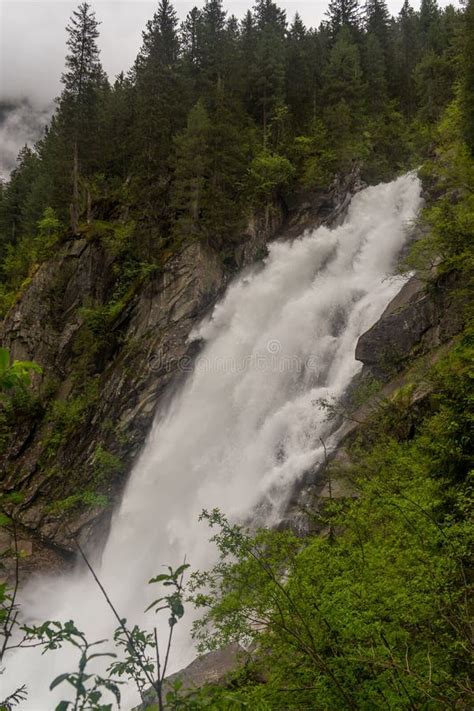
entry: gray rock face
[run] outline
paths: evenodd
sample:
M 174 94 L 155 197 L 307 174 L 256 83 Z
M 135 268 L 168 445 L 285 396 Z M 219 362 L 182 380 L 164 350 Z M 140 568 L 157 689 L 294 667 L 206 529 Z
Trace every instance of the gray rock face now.
M 418 277 L 413 276 L 403 287 L 397 296 L 392 300 L 379 320 L 365 333 L 360 337 L 356 349 L 355 357 L 364 364 L 375 377 L 386 380 L 401 370 L 411 356 L 426 353 L 429 349 L 437 347 L 448 340 L 459 331 L 462 325 L 461 316 L 453 299 L 454 276 L 439 282 L 436 291 L 428 292 Z
M 54 478 L 43 447 L 51 428 L 43 420 L 31 434 L 27 445 L 15 450 L 13 444 L 4 457 L 3 488 L 22 489 L 24 500 L 18 513 L 21 521 L 27 529 L 40 532 L 50 545 L 69 548 L 64 516 L 49 512 L 51 499 L 65 499 L 87 483 L 80 480 L 92 475 L 94 452 L 98 444 L 127 462 L 136 455 L 150 425 L 160 394 L 177 371 L 188 349 L 187 338 L 194 323 L 217 297 L 225 281 L 224 271 L 216 254 L 194 242 L 169 261 L 160 273 L 138 293 L 112 328 L 116 330 L 117 342 L 103 368 L 94 378 L 99 393 L 85 419 L 76 425 L 72 442 L 68 437 L 56 452 Z M 44 370 L 43 380 L 60 377 L 56 398 L 64 401 L 73 398 L 78 387 L 74 348 L 75 337 L 84 324 L 77 307 L 90 303 L 106 303 L 110 284 L 111 266 L 99 245 L 74 243 L 67 246 L 58 259 L 49 261 L 39 269 L 30 286 L 3 323 L 3 342 L 15 358 L 33 360 L 41 364 Z M 88 525 L 97 518 L 99 511 L 94 508 L 67 516 L 67 523 L 72 533 L 96 533 Z M 107 487 L 112 498 L 116 482 L 112 479 Z
M 237 644 L 230 644 L 221 649 L 199 656 L 183 669 L 166 678 L 163 685 L 163 695 L 166 699 L 166 694 L 171 690 L 173 683 L 179 680 L 182 685 L 182 692 L 191 691 L 201 688 L 208 684 L 215 686 L 221 686 L 225 685 L 230 674 L 238 669 L 244 664 L 248 654 Z M 150 692 L 149 700 L 131 711 L 146 711 L 148 704 L 153 705 L 157 701 Z
M 138 289 L 120 313 L 107 326 L 100 352 L 94 356 L 93 371 L 82 369 L 78 357 L 78 345 L 86 330 L 83 307 L 107 305 L 112 299 L 115 280 L 113 259 L 102 247 L 100 240 L 81 239 L 66 243 L 58 249 L 57 255 L 40 266 L 0 327 L 0 341 L 16 359 L 35 360 L 44 370 L 37 387 L 42 391 L 51 390 L 49 408 L 53 399 L 68 406 L 77 402 L 86 385 L 93 386 L 93 398 L 68 431 L 64 418 L 60 425 L 44 414 L 26 419 L 0 458 L 0 479 L 3 490 L 20 490 L 24 497 L 15 514 L 23 526 L 21 536 L 33 540 L 32 554 L 25 562 L 25 567 L 62 565 L 74 553 L 73 537 L 79 536 L 83 543 L 94 542 L 92 548 L 98 550 L 107 533 L 111 511 L 121 495 L 126 477 L 144 442 L 158 405 L 165 402 L 189 369 L 197 345 L 187 342 L 190 331 L 222 293 L 232 273 L 215 250 L 197 242 L 191 243 L 173 256 Z M 250 219 L 247 229 L 236 243 L 230 266 L 233 270 L 246 266 L 264 253 L 266 243 L 270 238 L 287 234 L 290 238 L 312 225 L 329 224 L 340 215 L 350 196 L 359 187 L 358 174 L 354 172 L 344 180 L 338 179 L 328 192 L 315 194 L 309 209 L 287 211 L 280 205 Z M 96 459 L 98 448 L 114 456 L 121 464 L 98 481 Z M 72 497 L 85 490 L 97 491 L 109 499 L 105 508 L 91 503 L 75 505 Z M 50 507 L 54 501 L 63 503 L 62 507 Z M 52 438 L 58 440 L 51 451 Z

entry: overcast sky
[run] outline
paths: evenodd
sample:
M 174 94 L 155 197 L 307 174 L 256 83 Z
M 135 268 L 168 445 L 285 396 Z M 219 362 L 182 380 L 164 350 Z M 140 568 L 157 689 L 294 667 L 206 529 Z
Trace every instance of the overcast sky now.
M 68 0 L 0 0 L 0 74 L 1 98 L 27 97 L 43 105 L 59 93 L 60 87 L 59 78 L 63 67 L 65 51 L 65 28 L 72 11 L 79 3 Z M 123 70 L 127 70 L 133 62 L 141 42 L 141 34 L 146 22 L 153 15 L 159 0 L 89 0 L 101 22 L 100 48 L 103 66 L 111 78 Z M 308 26 L 317 26 L 324 15 L 329 0 L 280 0 L 279 5 L 285 8 L 290 19 L 297 10 Z M 229 12 L 241 17 L 255 0 L 225 0 L 224 5 Z M 196 0 L 175 0 L 174 4 L 181 20 L 193 5 L 203 3 Z M 391 13 L 398 13 L 403 0 L 387 0 Z M 445 0 L 441 0 L 441 4 L 448 4 Z

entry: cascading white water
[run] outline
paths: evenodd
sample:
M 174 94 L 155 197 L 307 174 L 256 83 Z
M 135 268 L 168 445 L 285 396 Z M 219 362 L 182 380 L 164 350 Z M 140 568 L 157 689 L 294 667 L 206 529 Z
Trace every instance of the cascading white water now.
M 407 225 L 416 215 L 421 203 L 419 180 L 411 173 L 392 182 L 365 189 L 353 198 L 345 223 L 332 231 L 322 227 L 293 241 L 272 243 L 264 266 L 234 281 L 210 318 L 198 327 L 192 337 L 204 339 L 204 346 L 189 377 L 165 413 L 159 412 L 141 457 L 133 471 L 119 510 L 115 514 L 99 573 L 117 608 L 131 622 L 143 623 L 143 611 L 154 591 L 145 582 L 165 564 L 178 566 L 185 556 L 194 568 L 202 568 L 212 562 L 213 552 L 205 525 L 197 521 L 201 509 L 218 507 L 234 520 L 253 516 L 261 525 L 278 521 L 296 481 L 322 458 L 320 438 L 328 437 L 329 427 L 317 402 L 321 397 L 341 396 L 360 367 L 353 357 L 358 337 L 374 323 L 401 285 L 401 278 L 389 278 L 407 235 Z M 78 572 L 74 575 L 37 580 L 24 592 L 22 604 L 30 617 L 41 619 L 72 619 L 93 639 L 109 638 L 116 623 L 88 573 Z M 76 657 L 62 651 L 41 657 L 30 650 L 18 653 L 9 661 L 6 682 L 10 688 L 27 681 L 31 697 L 21 708 L 48 711 L 54 707 L 53 697 L 48 691 L 48 683 L 60 672 L 75 669 Z M 184 665 L 194 656 L 187 623 L 183 621 L 175 647 L 174 668 Z

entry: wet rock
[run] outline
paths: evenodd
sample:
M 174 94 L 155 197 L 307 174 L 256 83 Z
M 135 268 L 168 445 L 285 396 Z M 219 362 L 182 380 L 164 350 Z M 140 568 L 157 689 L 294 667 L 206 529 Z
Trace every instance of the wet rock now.
M 459 299 L 456 295 L 457 286 L 457 277 L 453 274 L 442 278 L 428 291 L 425 284 L 417 276 L 413 276 L 390 303 L 381 317 L 369 330 L 360 337 L 356 347 L 355 357 L 365 365 L 369 372 L 377 378 L 386 381 L 402 370 L 412 356 L 421 355 L 449 340 L 462 329 L 462 310 Z
M 195 690 L 209 684 L 216 686 L 224 686 L 227 682 L 230 674 L 242 666 L 248 655 L 238 644 L 230 644 L 222 649 L 210 652 L 198 657 L 185 668 L 167 677 L 164 683 L 163 693 L 164 697 L 178 679 L 181 683 L 183 692 Z M 147 708 L 147 704 L 142 704 L 132 711 L 141 711 Z M 150 705 L 154 700 L 150 693 Z
M 432 299 L 425 291 L 424 284 L 413 276 L 402 288 L 386 309 L 381 318 L 365 333 L 358 340 L 355 355 L 356 359 L 364 363 L 375 377 L 385 379 L 396 371 L 420 341 L 422 337 L 433 325 L 435 319 L 436 309 Z

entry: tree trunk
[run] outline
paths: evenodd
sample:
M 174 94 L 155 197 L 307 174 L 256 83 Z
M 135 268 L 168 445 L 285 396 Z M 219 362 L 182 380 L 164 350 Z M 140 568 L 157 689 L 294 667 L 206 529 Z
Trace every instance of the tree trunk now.
M 77 235 L 78 231 L 79 211 L 79 177 L 78 154 L 77 141 L 74 141 L 74 148 L 73 171 L 73 191 L 71 207 L 71 228 L 74 235 Z

